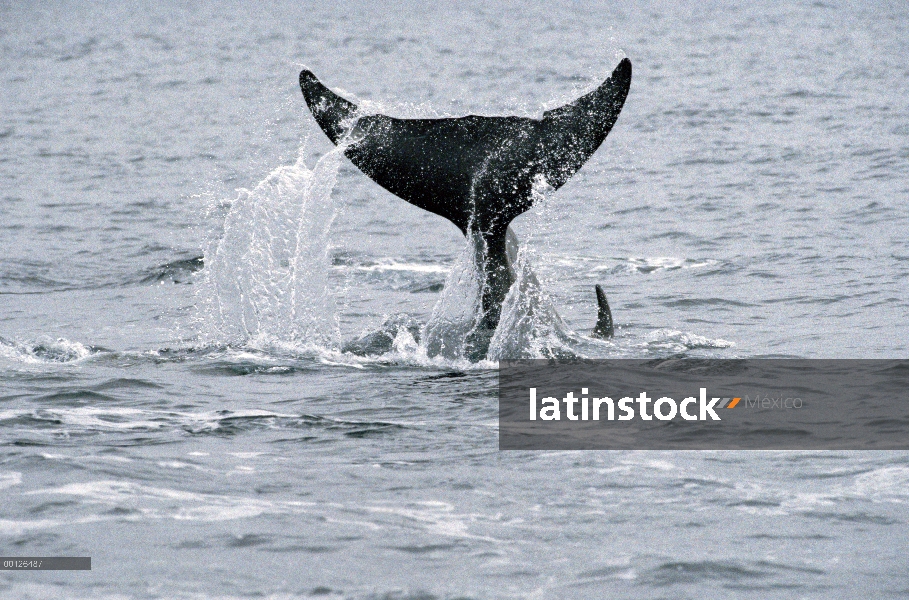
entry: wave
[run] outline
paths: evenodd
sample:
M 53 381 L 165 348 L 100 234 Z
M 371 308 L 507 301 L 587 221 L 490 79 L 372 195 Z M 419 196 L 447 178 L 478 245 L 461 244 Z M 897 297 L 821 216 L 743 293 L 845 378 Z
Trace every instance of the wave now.
M 734 347 L 734 342 L 718 338 L 712 339 L 698 335 L 670 329 L 660 329 L 651 332 L 644 341 L 639 343 L 640 348 L 653 352 L 684 352 L 688 350 L 705 349 L 724 349 Z
M 294 164 L 277 168 L 251 190 L 241 190 L 234 200 L 220 204 L 226 211 L 222 226 L 213 232 L 202 257 L 191 257 L 163 265 L 146 274 L 145 281 L 179 280 L 199 268 L 195 325 L 201 345 L 251 351 L 253 355 L 239 360 L 234 356 L 210 363 L 207 368 L 227 374 L 288 373 L 307 368 L 299 360 L 357 368 L 385 364 L 462 369 L 476 363 L 482 368 L 494 368 L 499 360 L 519 358 L 589 358 L 626 357 L 642 350 L 649 356 L 699 349 L 724 349 L 734 345 L 724 340 L 710 340 L 692 333 L 662 331 L 641 342 L 625 335 L 610 341 L 595 340 L 573 331 L 558 313 L 551 297 L 533 271 L 540 258 L 533 249 L 533 232 L 545 229 L 553 219 L 547 206 L 550 189 L 542 180 L 534 186 L 534 207 L 528 214 L 529 236 L 521 244 L 510 229 L 506 246 L 515 281 L 503 302 L 500 319 L 494 332 L 483 328 L 481 261 L 484 257 L 481 240 L 468 237 L 459 256 L 451 266 L 392 258 L 373 260 L 331 255 L 331 228 L 337 211 L 332 198 L 342 158 L 343 146 L 322 155 L 310 169 L 303 160 L 309 153 L 304 143 Z M 384 315 L 384 322 L 354 340 L 342 343 L 332 273 L 340 270 L 349 278 L 416 293 L 440 293 L 430 316 L 422 325 L 411 316 Z M 664 257 L 631 258 L 609 271 L 642 273 L 716 267 L 720 261 Z M 291 364 L 259 364 L 263 356 L 290 359 Z M 592 275 L 600 274 L 602 267 L 594 266 Z
M 80 343 L 63 338 L 51 339 L 29 342 L 21 342 L 0 337 L 0 358 L 22 363 L 35 364 L 60 363 L 70 363 L 80 361 L 101 351 L 99 348 L 84 345 Z
M 185 258 L 179 259 L 162 264 L 145 270 L 138 275 L 138 283 L 147 284 L 151 284 L 165 282 L 178 283 L 191 283 L 193 274 L 203 269 L 204 265 L 204 256 L 192 256 Z

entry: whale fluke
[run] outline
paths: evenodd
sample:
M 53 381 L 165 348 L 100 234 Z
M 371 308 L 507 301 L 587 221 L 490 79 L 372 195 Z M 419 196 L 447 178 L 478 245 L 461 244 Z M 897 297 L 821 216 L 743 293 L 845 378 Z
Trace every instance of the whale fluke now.
M 500 318 L 501 305 L 515 277 L 507 259 L 506 233 L 509 222 L 533 206 L 533 185 L 544 182 L 558 190 L 589 159 L 614 126 L 627 96 L 632 74 L 631 62 L 624 58 L 600 87 L 564 106 L 545 112 L 542 118 L 469 116 L 437 119 L 399 119 L 380 114 L 362 115 L 357 106 L 329 90 L 308 69 L 300 72 L 300 85 L 304 97 L 317 123 L 333 143 L 344 146 L 344 154 L 365 174 L 387 190 L 414 205 L 449 219 L 465 234 L 483 241 L 483 251 L 479 266 L 483 276 L 483 327 L 494 330 Z
M 598 319 L 591 336 L 604 339 L 610 338 L 614 336 L 614 330 L 612 314 L 605 294 L 601 286 L 598 283 L 595 287 L 598 308 Z
M 299 81 L 304 98 L 314 117 L 319 126 L 334 144 L 338 144 L 349 129 L 350 121 L 357 115 L 358 107 L 354 104 L 337 95 L 321 83 L 310 70 L 304 70 L 300 72 Z

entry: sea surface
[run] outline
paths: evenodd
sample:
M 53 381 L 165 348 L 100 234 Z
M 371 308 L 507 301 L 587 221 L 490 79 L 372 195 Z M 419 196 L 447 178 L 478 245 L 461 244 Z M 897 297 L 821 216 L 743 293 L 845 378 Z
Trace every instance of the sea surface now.
M 909 596 L 909 455 L 902 452 L 499 452 L 496 360 L 520 356 L 772 358 L 908 358 L 909 327 L 909 3 L 818 1 L 616 3 L 556 1 L 543 3 L 299 2 L 1 2 L 0 16 L 0 556 L 92 556 L 92 571 L 0 572 L 0 598 L 343 598 L 360 599 L 535 598 L 884 598 Z M 471 304 L 465 240 L 453 224 L 395 198 L 354 169 L 316 127 L 296 84 L 301 67 L 370 111 L 401 117 L 540 114 L 597 87 L 626 55 L 635 65 L 631 90 L 618 122 L 601 148 L 571 181 L 514 222 L 524 265 L 541 283 L 513 297 L 508 311 L 536 305 L 534 320 L 510 311 L 502 321 L 532 325 L 504 331 L 483 362 L 428 353 L 420 329 Z M 591 341 L 598 282 L 608 294 L 617 326 L 613 341 Z M 384 331 L 390 342 L 379 355 L 362 357 L 343 350 L 351 340 Z

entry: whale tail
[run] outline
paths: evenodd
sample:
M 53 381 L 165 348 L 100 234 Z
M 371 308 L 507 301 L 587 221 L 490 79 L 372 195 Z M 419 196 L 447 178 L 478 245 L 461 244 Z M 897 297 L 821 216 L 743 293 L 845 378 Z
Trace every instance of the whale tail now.
M 607 339 L 614 336 L 614 330 L 612 314 L 605 294 L 601 286 L 597 284 L 595 289 L 598 306 L 598 319 L 591 336 L 598 338 Z
M 334 144 L 345 143 L 345 154 L 358 168 L 382 187 L 412 204 L 449 219 L 466 234 L 469 227 L 483 235 L 493 234 L 492 246 L 500 248 L 509 222 L 532 206 L 534 183 L 541 177 L 556 190 L 565 184 L 600 146 L 616 122 L 628 94 L 632 70 L 631 63 L 627 58 L 622 60 L 607 79 L 593 91 L 565 105 L 545 112 L 542 118 L 468 116 L 455 118 L 423 119 L 399 119 L 379 114 L 363 115 L 355 104 L 336 94 L 319 81 L 311 71 L 303 70 L 299 77 L 302 94 L 318 125 Z
M 469 116 L 437 119 L 399 119 L 380 114 L 364 115 L 357 106 L 328 89 L 308 70 L 301 71 L 299 80 L 303 96 L 318 125 L 333 143 L 343 145 L 345 156 L 376 183 L 407 202 L 451 220 L 465 235 L 474 234 L 483 241 L 483 326 L 494 331 L 501 315 L 501 305 L 514 279 L 507 260 L 506 235 L 509 222 L 533 206 L 535 184 L 541 179 L 557 190 L 577 172 L 603 142 L 617 120 L 628 93 L 632 74 L 631 62 L 626 58 L 619 63 L 609 78 L 591 92 L 563 106 L 545 112 L 542 118 Z

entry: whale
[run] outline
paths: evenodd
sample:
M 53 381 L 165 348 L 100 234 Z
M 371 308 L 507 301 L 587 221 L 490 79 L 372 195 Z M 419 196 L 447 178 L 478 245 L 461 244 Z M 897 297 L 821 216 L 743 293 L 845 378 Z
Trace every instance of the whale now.
M 615 125 L 629 91 L 632 72 L 631 62 L 626 57 L 615 68 L 609 77 L 596 89 L 567 104 L 544 112 L 541 118 L 471 115 L 451 118 L 403 119 L 380 114 L 366 114 L 356 105 L 327 88 L 308 68 L 300 71 L 299 84 L 307 106 L 323 132 L 359 170 L 383 188 L 411 204 L 448 219 L 478 247 L 477 265 L 482 279 L 482 315 L 476 328 L 473 354 L 482 356 L 500 319 L 503 301 L 515 279 L 514 252 L 509 252 L 509 242 L 514 236 L 508 224 L 532 207 L 539 184 L 559 190 L 597 150 Z M 608 338 L 614 334 L 611 310 L 601 286 L 595 287 L 599 315 L 591 337 Z

